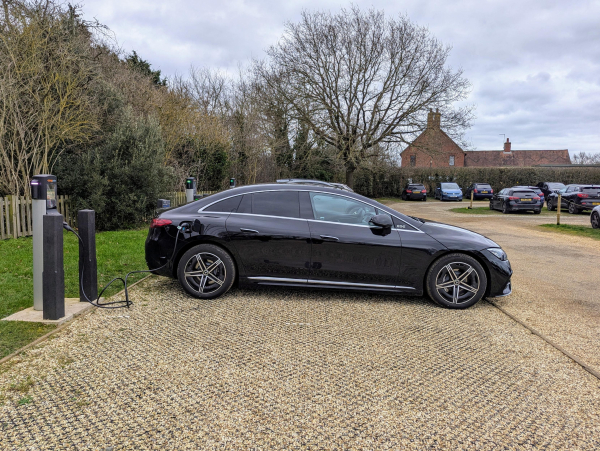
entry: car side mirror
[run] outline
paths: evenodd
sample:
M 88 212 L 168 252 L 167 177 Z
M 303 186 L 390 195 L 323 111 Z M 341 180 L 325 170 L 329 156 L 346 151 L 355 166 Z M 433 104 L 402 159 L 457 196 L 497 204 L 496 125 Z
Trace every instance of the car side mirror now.
M 378 227 L 385 228 L 392 228 L 393 224 L 392 220 L 390 216 L 383 214 L 379 214 L 381 215 L 377 215 L 373 216 L 370 220 L 371 221 L 369 222 Z

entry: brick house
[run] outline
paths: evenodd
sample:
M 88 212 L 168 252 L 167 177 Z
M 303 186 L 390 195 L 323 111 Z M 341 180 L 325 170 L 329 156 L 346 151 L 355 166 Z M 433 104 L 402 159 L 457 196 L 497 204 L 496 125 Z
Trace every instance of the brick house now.
M 527 167 L 541 165 L 560 165 L 571 164 L 568 149 L 556 150 L 511 150 L 511 142 L 507 139 L 502 150 L 463 151 L 440 127 L 441 114 L 430 110 L 428 114 L 427 127 L 401 154 L 401 167 L 431 167 L 436 168 L 449 167 Z
M 401 154 L 401 167 L 464 167 L 464 152 L 440 127 L 441 113 L 429 110 L 427 122 L 427 127 Z

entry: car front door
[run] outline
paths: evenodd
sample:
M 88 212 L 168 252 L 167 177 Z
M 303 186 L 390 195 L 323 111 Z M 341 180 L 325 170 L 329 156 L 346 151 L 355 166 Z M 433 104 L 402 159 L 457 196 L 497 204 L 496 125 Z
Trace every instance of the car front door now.
M 401 259 L 401 243 L 397 229 L 383 229 L 373 226 L 369 221 L 378 212 L 376 208 L 358 200 L 344 196 L 319 192 L 310 192 L 310 199 L 314 217 L 309 223 L 312 245 L 312 263 L 309 278 L 309 284 L 333 285 L 350 287 L 379 289 L 394 288 L 397 282 Z
M 237 212 L 232 212 L 226 222 L 228 236 L 234 246 L 243 267 L 243 275 L 253 281 L 274 281 L 290 282 L 295 278 L 304 284 L 309 274 L 311 247 L 310 240 L 311 236 L 307 220 L 300 217 L 299 200 L 299 192 L 292 190 L 278 190 L 245 194 Z

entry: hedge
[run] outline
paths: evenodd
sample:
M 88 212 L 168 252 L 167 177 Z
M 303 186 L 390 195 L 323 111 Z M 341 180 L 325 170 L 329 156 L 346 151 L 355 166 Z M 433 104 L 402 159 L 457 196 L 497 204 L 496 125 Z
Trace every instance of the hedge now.
M 486 168 L 463 167 L 459 168 L 393 168 L 385 170 L 358 170 L 355 179 L 355 191 L 369 197 L 399 197 L 404 187 L 409 181 L 415 183 L 423 183 L 431 196 L 437 183 L 442 182 L 456 182 L 463 190 L 473 183 L 489 183 L 495 191 L 508 187 L 518 185 L 536 185 L 541 182 L 561 182 L 565 184 L 578 183 L 589 183 L 600 184 L 600 167 L 530 167 L 500 168 L 494 167 Z

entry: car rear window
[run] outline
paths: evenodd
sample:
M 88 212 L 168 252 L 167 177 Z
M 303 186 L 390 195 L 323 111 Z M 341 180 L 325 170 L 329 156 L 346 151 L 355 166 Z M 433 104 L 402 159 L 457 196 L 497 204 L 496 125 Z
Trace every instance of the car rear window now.
M 520 191 L 513 191 L 512 195 L 514 196 L 523 197 L 531 197 L 535 195 L 537 193 L 535 193 L 530 190 L 528 191 L 522 190 Z
M 476 185 L 477 189 L 482 189 L 486 190 L 487 189 L 491 190 L 491 186 L 488 184 L 478 184 Z
M 235 196 L 215 203 L 215 204 L 211 205 L 203 210 L 207 212 L 235 212 L 239 206 L 242 196 Z
M 595 195 L 600 195 L 600 187 L 583 187 L 582 189 L 581 187 L 581 192 L 590 195 L 590 194 Z
M 411 189 L 425 189 L 424 185 L 409 185 L 408 188 Z

